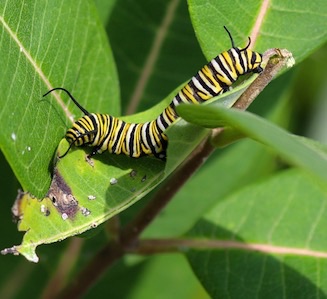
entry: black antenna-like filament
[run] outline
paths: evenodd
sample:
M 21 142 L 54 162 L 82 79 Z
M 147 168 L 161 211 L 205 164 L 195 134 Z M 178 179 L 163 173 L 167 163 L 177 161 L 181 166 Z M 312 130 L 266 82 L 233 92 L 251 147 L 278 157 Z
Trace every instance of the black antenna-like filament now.
M 226 26 L 223 26 L 226 31 L 228 34 L 230 38 L 232 46 L 232 48 L 236 48 L 235 47 L 234 41 L 230 32 L 227 28 Z M 249 47 L 251 43 L 251 39 L 252 38 L 248 37 L 248 42 L 247 46 L 242 49 L 240 49 L 241 52 L 247 50 Z
M 230 32 L 227 28 L 226 26 L 223 26 L 227 33 L 228 33 L 230 40 L 231 40 L 232 48 L 235 48 L 234 41 Z
M 242 51 L 240 52 L 247 50 L 249 47 L 251 43 L 251 39 L 252 38 L 248 37 L 248 42 L 247 46 L 239 50 Z
M 60 159 L 66 156 L 70 150 L 76 140 L 73 140 L 69 145 L 68 149 L 66 151 L 63 155 L 59 156 Z
M 42 96 L 44 97 L 46 96 L 53 91 L 58 90 L 62 90 L 66 92 L 70 98 L 75 104 L 85 115 L 89 115 L 90 114 L 86 109 L 82 107 L 72 95 L 69 91 L 64 88 L 59 87 L 55 88 L 54 88 L 50 90 Z

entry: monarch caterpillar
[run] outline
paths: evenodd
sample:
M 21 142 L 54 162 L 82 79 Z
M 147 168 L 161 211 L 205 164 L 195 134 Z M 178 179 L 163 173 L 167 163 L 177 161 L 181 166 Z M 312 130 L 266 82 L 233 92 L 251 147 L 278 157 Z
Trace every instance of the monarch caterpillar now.
M 229 90 L 229 88 L 237 79 L 241 75 L 248 73 L 259 73 L 263 70 L 261 66 L 262 60 L 262 55 L 249 49 L 251 42 L 250 36 L 248 39 L 248 44 L 243 48 L 235 47 L 233 39 L 228 29 L 224 26 L 231 40 L 232 48 L 220 54 L 212 60 L 201 69 L 191 79 L 177 94 L 172 101 L 156 119 L 152 121 L 143 123 L 129 123 L 107 114 L 90 113 L 80 105 L 74 97 L 66 89 L 59 87 L 48 91 L 44 96 L 55 90 L 62 90 L 66 92 L 70 98 L 85 115 L 80 118 L 74 123 L 72 128 L 67 131 L 65 136 L 70 145 L 68 149 L 60 158 L 65 156 L 73 145 L 78 146 L 87 145 L 94 147 L 88 158 L 98 153 L 101 153 L 107 150 L 111 153 L 118 154 L 124 154 L 131 157 L 137 158 L 143 155 L 152 155 L 164 160 L 166 157 L 166 151 L 168 139 L 164 131 L 179 117 L 176 111 L 175 107 L 181 103 L 201 103 Z

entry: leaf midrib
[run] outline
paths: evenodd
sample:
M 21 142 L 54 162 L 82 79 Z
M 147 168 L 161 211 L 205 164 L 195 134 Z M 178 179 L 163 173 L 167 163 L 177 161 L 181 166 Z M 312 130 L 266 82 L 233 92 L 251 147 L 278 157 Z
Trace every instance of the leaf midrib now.
M 12 39 L 17 45 L 21 53 L 25 56 L 27 60 L 32 66 L 35 71 L 39 76 L 41 79 L 45 84 L 49 90 L 53 88 L 53 87 L 47 77 L 32 56 L 24 46 L 22 42 L 21 42 L 16 34 L 10 27 L 8 23 L 6 23 L 6 22 L 2 16 L 0 16 L 0 22 L 8 33 L 9 35 Z M 70 118 L 71 122 L 75 121 L 73 116 L 67 108 L 65 104 L 58 95 L 58 94 L 54 92 L 53 95 L 58 104 L 60 105 L 69 120 Z

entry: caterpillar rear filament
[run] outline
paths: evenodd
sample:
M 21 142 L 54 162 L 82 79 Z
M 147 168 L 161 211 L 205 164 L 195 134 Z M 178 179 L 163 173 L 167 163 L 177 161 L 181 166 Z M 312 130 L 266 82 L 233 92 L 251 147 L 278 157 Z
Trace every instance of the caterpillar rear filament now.
M 250 37 L 247 46 L 243 48 L 235 47 L 233 39 L 230 33 L 224 25 L 224 27 L 230 38 L 233 47 L 227 51 L 223 52 L 213 59 L 193 76 L 189 82 L 179 91 L 172 101 L 156 119 L 152 121 L 143 123 L 129 123 L 107 114 L 90 113 L 78 103 L 76 99 L 66 89 L 59 87 L 48 91 L 44 96 L 55 90 L 62 90 L 66 92 L 71 99 L 84 114 L 84 116 L 80 118 L 74 123 L 72 128 L 67 131 L 65 136 L 70 145 L 68 149 L 61 157 L 65 156 L 73 145 L 78 146 L 86 145 L 94 147 L 89 157 L 107 150 L 111 153 L 118 154 L 124 154 L 131 157 L 137 158 L 144 155 L 153 155 L 161 159 L 165 159 L 168 138 L 164 131 L 179 117 L 176 111 L 175 107 L 181 103 L 191 103 L 198 104 L 210 99 L 229 90 L 229 87 L 242 75 L 248 73 L 259 73 L 263 70 L 261 66 L 262 60 L 262 55 L 249 49 L 251 41 Z

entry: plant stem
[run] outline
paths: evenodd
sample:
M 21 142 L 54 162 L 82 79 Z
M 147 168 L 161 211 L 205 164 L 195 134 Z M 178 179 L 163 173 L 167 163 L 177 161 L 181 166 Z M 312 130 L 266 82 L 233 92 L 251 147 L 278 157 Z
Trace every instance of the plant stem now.
M 81 296 L 100 278 L 106 269 L 127 252 L 136 247 L 139 236 L 143 231 L 169 202 L 175 194 L 194 173 L 204 162 L 214 149 L 210 142 L 206 139 L 191 155 L 181 167 L 173 174 L 170 177 L 164 186 L 155 194 L 153 198 L 143 210 L 127 225 L 122 229 L 119 242 L 109 242 L 104 248 L 100 250 L 88 264 L 75 278 L 72 284 L 65 288 L 59 297 L 63 299 Z

